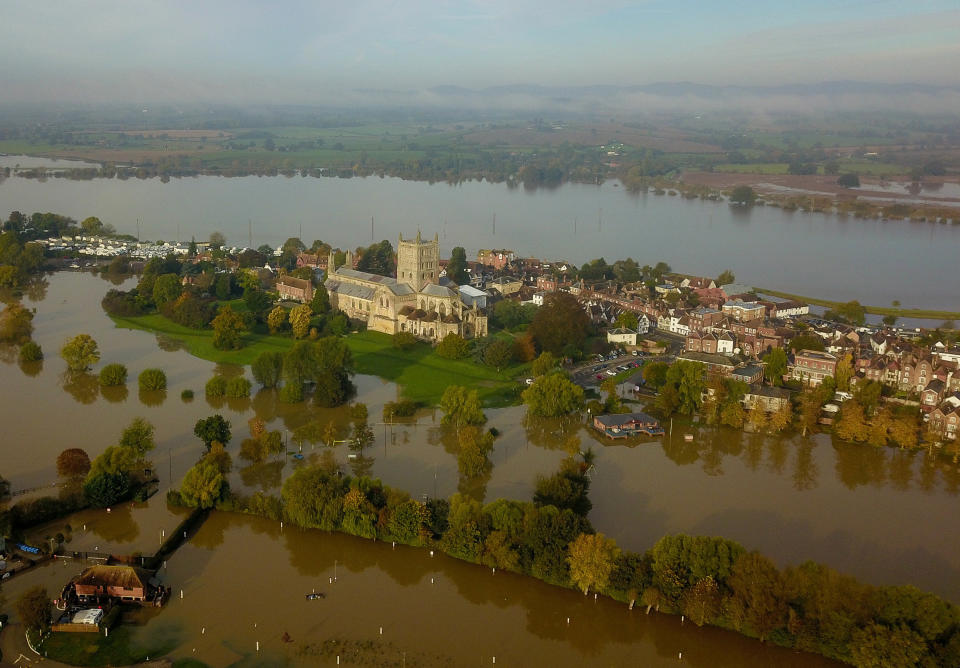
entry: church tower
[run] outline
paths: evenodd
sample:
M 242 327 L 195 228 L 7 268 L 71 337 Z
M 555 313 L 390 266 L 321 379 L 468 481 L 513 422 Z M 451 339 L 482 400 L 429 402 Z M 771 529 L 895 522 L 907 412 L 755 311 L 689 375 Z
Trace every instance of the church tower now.
M 419 230 L 415 240 L 404 240 L 401 233 L 399 239 L 397 253 L 397 280 L 410 286 L 414 291 L 419 292 L 428 284 L 439 282 L 439 242 L 437 234 L 433 241 L 423 241 Z

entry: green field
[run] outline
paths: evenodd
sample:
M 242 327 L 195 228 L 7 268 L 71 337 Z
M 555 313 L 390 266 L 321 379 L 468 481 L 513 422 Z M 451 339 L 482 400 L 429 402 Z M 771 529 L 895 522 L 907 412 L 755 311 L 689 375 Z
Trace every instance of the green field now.
M 789 165 L 786 163 L 747 163 L 741 164 L 725 163 L 714 166 L 714 170 L 718 172 L 755 174 L 767 174 L 774 175 L 787 174 Z
M 149 658 L 158 659 L 174 649 L 178 643 L 174 632 L 164 632 L 147 634 L 134 627 L 126 626 L 118 626 L 110 631 L 109 636 L 105 637 L 101 634 L 87 633 L 51 633 L 40 648 L 49 659 L 78 666 L 121 666 L 141 663 Z
M 498 372 L 493 368 L 477 364 L 470 360 L 448 360 L 437 356 L 429 344 L 418 344 L 404 352 L 393 347 L 391 335 L 368 331 L 349 335 L 345 337 L 354 357 L 357 373 L 377 376 L 398 383 L 403 397 L 428 405 L 436 405 L 448 385 L 464 385 L 478 390 L 485 406 L 504 406 L 517 402 L 519 384 L 515 379 L 528 365 L 517 365 Z M 263 352 L 286 352 L 295 341 L 287 336 L 248 333 L 245 337 L 246 346 L 239 350 L 220 350 L 213 347 L 213 330 L 196 330 L 181 326 L 158 314 L 112 319 L 118 327 L 146 331 L 180 341 L 189 353 L 199 358 L 217 363 L 248 365 Z

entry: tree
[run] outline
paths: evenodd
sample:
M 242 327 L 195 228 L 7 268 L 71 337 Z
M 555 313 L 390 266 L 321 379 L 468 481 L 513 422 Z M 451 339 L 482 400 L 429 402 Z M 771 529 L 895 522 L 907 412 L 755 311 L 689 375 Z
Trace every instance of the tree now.
M 713 621 L 719 611 L 720 605 L 720 594 L 718 584 L 711 574 L 697 581 L 693 587 L 687 591 L 684 601 L 683 611 L 697 626 L 702 626 L 706 623 Z
M 351 350 L 344 339 L 336 336 L 327 336 L 314 342 L 310 351 L 312 362 L 312 378 L 315 383 L 314 392 L 314 399 L 319 405 L 330 407 L 340 405 L 348 399 L 354 388 L 350 378 L 354 372 L 354 362 Z
M 889 437 L 901 448 L 913 448 L 917 446 L 919 438 L 918 435 L 918 426 L 916 418 L 912 416 L 901 416 L 891 421 Z
M 278 305 L 271 310 L 267 318 L 267 323 L 271 333 L 276 333 L 282 330 L 289 323 L 289 315 L 288 310 L 284 306 Z
M 437 346 L 436 353 L 440 357 L 453 360 L 462 359 L 469 355 L 470 343 L 458 334 L 452 332 L 447 334 Z
M 847 353 L 837 362 L 835 374 L 836 389 L 844 391 L 849 390 L 850 379 L 854 373 L 852 358 L 851 353 Z
M 731 270 L 727 269 L 722 272 L 716 279 L 716 285 L 721 286 L 727 285 L 736 282 L 735 274 Z
M 169 273 L 158 276 L 154 283 L 151 298 L 159 310 L 169 302 L 176 300 L 182 294 L 182 285 L 180 277 L 176 274 Z
M 869 428 L 866 421 L 863 408 L 856 399 L 852 399 L 845 402 L 841 408 L 840 417 L 834 425 L 834 432 L 837 437 L 843 440 L 857 442 L 863 442 L 867 440 L 869 435 Z
M 538 358 L 534 360 L 531 366 L 531 371 L 535 377 L 543 376 L 555 370 L 558 365 L 558 360 L 553 354 L 548 351 L 544 351 Z
M 497 369 L 498 372 L 508 365 L 512 362 L 514 350 L 512 342 L 506 339 L 500 338 L 496 338 L 484 348 L 483 355 L 483 359 L 484 363 Z
M 872 622 L 865 627 L 856 630 L 850 640 L 850 652 L 853 665 L 859 668 L 890 668 L 902 666 L 916 666 L 928 651 L 927 644 L 921 636 L 905 624 L 898 624 L 892 627 Z
M 804 350 L 819 351 L 824 351 L 824 344 L 822 339 L 818 336 L 814 334 L 800 334 L 792 338 L 790 342 L 790 348 L 796 352 Z
M 219 310 L 218 314 L 211 323 L 214 331 L 213 342 L 214 347 L 222 350 L 239 349 L 243 344 L 242 337 L 245 327 L 242 317 L 233 311 L 230 305 L 224 305 Z
M 308 334 L 312 312 L 310 306 L 305 304 L 300 304 L 291 309 L 289 315 L 289 319 L 294 337 L 298 339 L 304 338 Z
M 65 342 L 60 352 L 63 359 L 67 362 L 68 368 L 72 371 L 84 371 L 101 359 L 96 341 L 89 334 L 79 334 Z
M 60 477 L 69 478 L 80 478 L 85 477 L 90 470 L 91 464 L 88 454 L 83 449 L 75 448 L 70 448 L 61 452 L 56 461 L 57 472 Z
M 441 422 L 458 427 L 470 425 L 482 425 L 486 420 L 477 391 L 461 386 L 452 385 L 447 387 L 441 398 L 440 407 L 445 412 Z
M 128 448 L 137 454 L 138 458 L 142 458 L 150 451 L 154 449 L 156 445 L 154 435 L 154 426 L 144 418 L 140 417 L 136 417 L 123 431 L 119 443 L 119 447 Z
M 411 332 L 401 331 L 394 334 L 392 338 L 392 344 L 394 348 L 404 351 L 411 349 L 416 345 L 417 341 L 416 337 Z
M 584 392 L 582 388 L 571 381 L 563 374 L 558 372 L 538 377 L 522 394 L 522 400 L 528 406 L 528 410 L 531 415 L 542 417 L 557 417 L 573 413 L 582 410 L 584 405 Z
M 694 415 L 700 410 L 703 392 L 705 388 L 704 379 L 704 365 L 698 362 L 678 361 L 668 367 L 664 388 L 672 387 L 676 392 L 676 408 L 681 414 Z
M 837 184 L 846 188 L 855 188 L 861 186 L 859 176 L 855 173 L 846 173 L 839 176 L 837 180 Z
M 129 474 L 124 471 L 112 473 L 95 473 L 91 472 L 83 486 L 84 495 L 93 507 L 109 507 L 128 497 L 130 490 L 130 481 Z
M 567 560 L 570 567 L 570 581 L 586 595 L 591 587 L 601 593 L 607 588 L 614 564 L 620 552 L 614 540 L 606 538 L 602 533 L 594 534 L 583 534 L 579 535 L 568 547 L 569 554 Z
M 729 198 L 731 203 L 745 206 L 752 205 L 756 199 L 756 192 L 749 186 L 744 185 L 735 187 L 731 192 Z
M 787 353 L 781 348 L 775 347 L 763 358 L 766 365 L 764 369 L 764 375 L 771 384 L 775 386 L 781 386 L 783 383 L 783 378 L 787 371 Z
M 154 391 L 165 390 L 167 386 L 167 379 L 164 371 L 155 367 L 150 369 L 146 369 L 139 374 L 138 379 L 138 386 L 141 391 Z
M 125 384 L 127 379 L 128 373 L 127 368 L 122 363 L 114 363 L 104 366 L 101 370 L 99 376 L 99 381 L 101 386 L 108 387 L 120 386 Z
M 536 506 L 551 506 L 563 510 L 569 510 L 582 517 L 586 517 L 592 508 L 592 503 L 589 498 L 590 479 L 585 475 L 590 465 L 585 461 L 579 461 L 572 457 L 567 457 L 561 463 L 559 470 L 550 476 L 538 476 L 536 480 L 533 502 Z
M 619 328 L 624 328 L 636 331 L 638 327 L 639 321 L 637 315 L 631 311 L 622 311 L 617 317 L 615 325 Z
M 264 387 L 270 389 L 277 387 L 282 377 L 283 361 L 283 354 L 279 352 L 275 352 L 265 351 L 258 356 L 251 365 L 251 370 L 255 380 Z
M 483 432 L 479 427 L 469 426 L 459 430 L 458 437 L 459 448 L 457 457 L 458 469 L 461 475 L 468 478 L 476 477 L 482 475 L 490 466 L 488 455 L 493 450 L 494 436 L 489 432 Z
M 16 601 L 16 610 L 21 621 L 28 630 L 39 631 L 46 630 L 49 626 L 52 612 L 51 601 L 45 588 L 38 585 L 26 590 Z
M 528 330 L 539 348 L 561 356 L 565 346 L 572 345 L 581 349 L 590 329 L 589 317 L 574 295 L 564 292 L 559 292 L 548 295 L 534 317 Z
M 226 240 L 224 235 L 220 231 L 215 231 L 210 234 L 209 239 L 210 246 L 215 249 L 218 249 L 224 245 Z
M 893 314 L 890 314 L 883 316 L 882 321 L 885 325 L 889 327 L 893 327 L 896 323 L 899 317 Z
M 207 418 L 198 420 L 194 429 L 194 434 L 202 440 L 208 451 L 211 447 L 211 444 L 215 441 L 226 445 L 231 440 L 230 422 L 225 419 L 220 414 L 216 414 Z
M 665 385 L 668 371 L 670 366 L 667 362 L 650 362 L 644 366 L 643 373 L 643 377 L 646 385 L 653 390 L 658 391 Z
M 324 315 L 330 311 L 331 307 L 328 291 L 323 284 L 318 284 L 313 290 L 313 295 L 310 307 L 313 313 L 320 315 Z
M 209 379 L 205 385 L 205 396 L 209 398 L 220 398 L 225 397 L 227 381 L 224 376 L 216 375 Z
M 469 276 L 467 270 L 467 261 L 465 248 L 458 246 L 452 249 L 451 256 L 446 268 L 446 275 L 450 280 L 458 285 L 463 285 L 469 283 Z
M 32 321 L 34 314 L 18 302 L 10 302 L 0 314 L 0 343 L 23 344 L 29 341 L 33 331 Z
M 182 499 L 188 506 L 206 509 L 212 508 L 228 494 L 229 486 L 220 469 L 213 461 L 205 457 L 187 471 L 181 484 L 180 493 Z
M 785 622 L 787 615 L 786 604 L 783 594 L 784 585 L 782 575 L 770 559 L 756 552 L 751 552 L 741 555 L 734 564 L 727 582 L 733 597 L 744 611 L 744 620 L 757 634 L 762 643 L 773 630 L 777 629 Z

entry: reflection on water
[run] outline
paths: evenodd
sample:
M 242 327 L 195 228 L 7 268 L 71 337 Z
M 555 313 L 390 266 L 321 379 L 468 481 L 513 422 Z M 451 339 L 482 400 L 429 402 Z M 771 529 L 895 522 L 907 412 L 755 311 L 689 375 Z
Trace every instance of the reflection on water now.
M 98 377 L 88 372 L 77 372 L 68 370 L 62 374 L 61 378 L 63 385 L 63 389 L 76 401 L 82 404 L 91 404 L 95 402 L 99 396 L 100 392 L 100 386 Z

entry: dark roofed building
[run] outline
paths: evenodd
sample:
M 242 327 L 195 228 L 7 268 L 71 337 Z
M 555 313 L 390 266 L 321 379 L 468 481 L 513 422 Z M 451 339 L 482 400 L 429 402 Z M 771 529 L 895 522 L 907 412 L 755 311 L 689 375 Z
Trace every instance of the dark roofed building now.
M 76 596 L 82 601 L 94 601 L 104 598 L 110 598 L 128 601 L 146 601 L 148 594 L 148 584 L 150 577 L 147 572 L 130 566 L 118 566 L 98 565 L 87 568 L 73 583 Z
M 661 435 L 663 431 L 658 420 L 644 413 L 638 413 L 599 415 L 594 417 L 594 427 L 599 431 L 610 438 L 625 438 L 642 434 L 650 436 Z
M 304 279 L 297 278 L 286 275 L 277 280 L 277 290 L 281 299 L 288 299 L 298 301 L 302 303 L 308 303 L 312 301 L 313 295 L 313 290 L 311 281 Z

